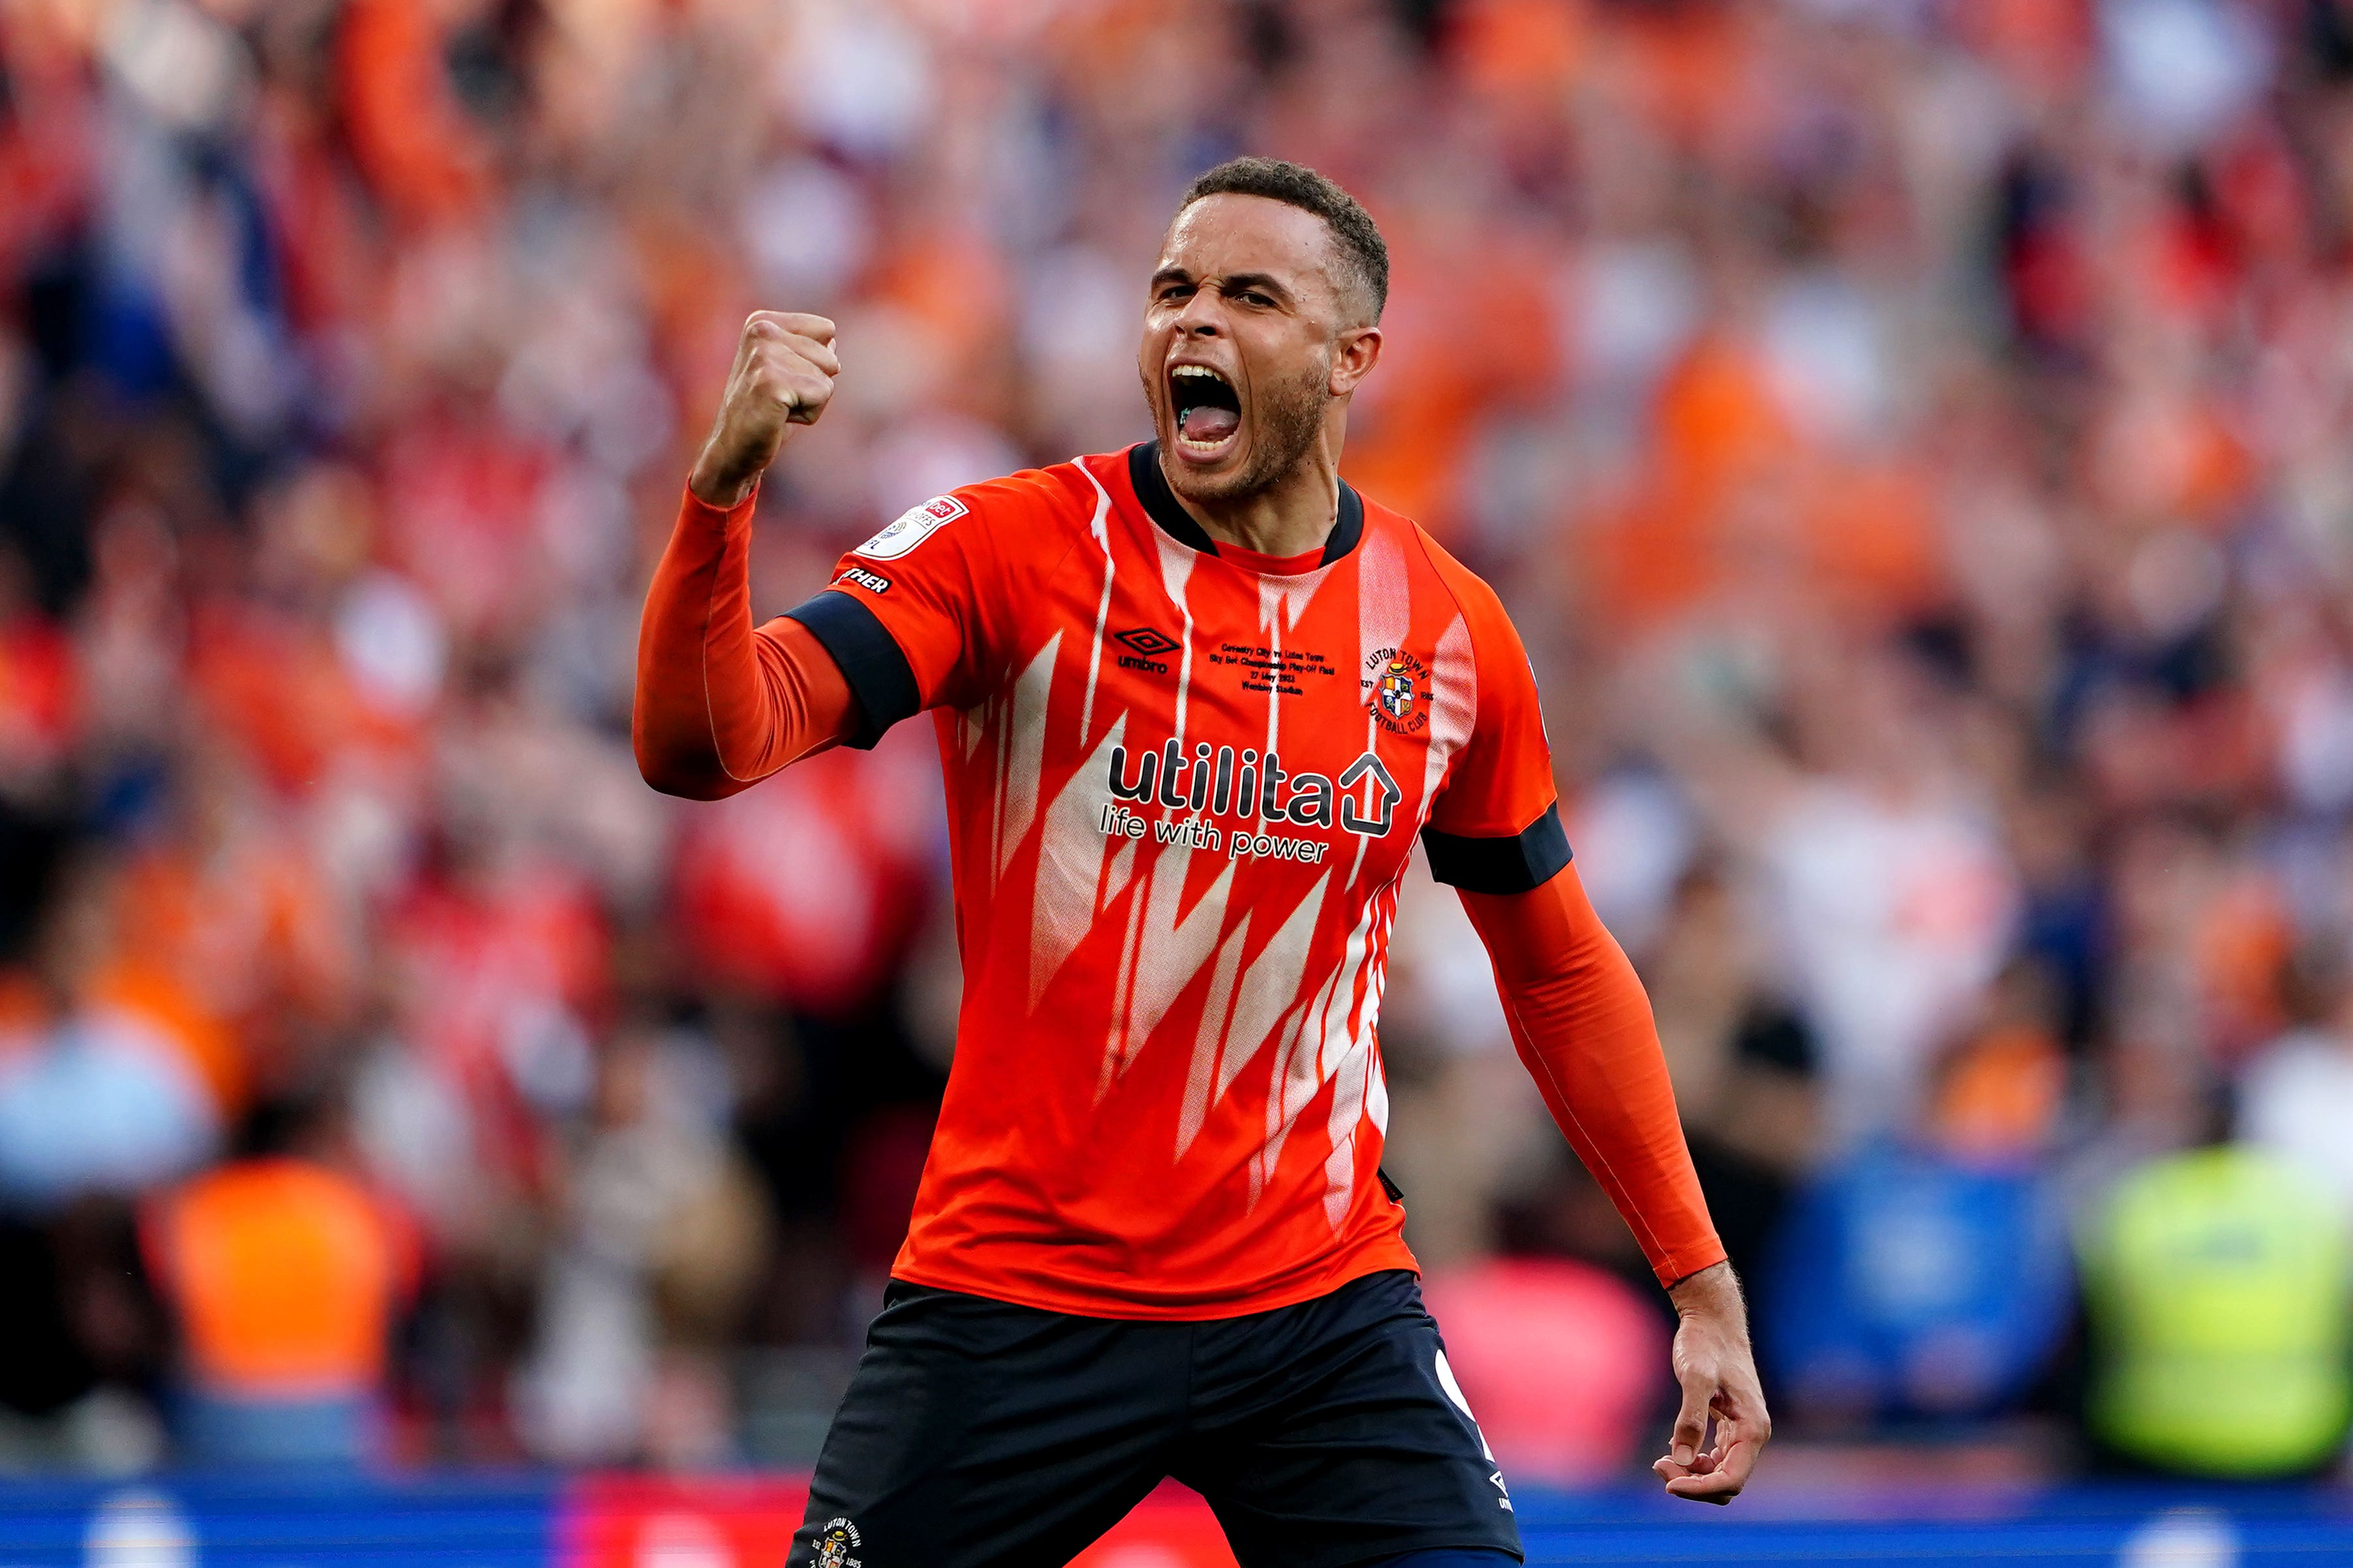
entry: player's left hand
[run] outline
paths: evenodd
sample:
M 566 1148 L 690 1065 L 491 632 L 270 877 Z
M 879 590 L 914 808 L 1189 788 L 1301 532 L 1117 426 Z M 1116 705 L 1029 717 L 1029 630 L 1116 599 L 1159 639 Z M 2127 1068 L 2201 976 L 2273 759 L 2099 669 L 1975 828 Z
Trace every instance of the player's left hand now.
M 1730 1265 L 1720 1263 L 1677 1282 L 1670 1292 L 1681 1319 L 1672 1347 L 1672 1366 L 1683 1394 L 1681 1407 L 1672 1433 L 1670 1452 L 1651 1466 L 1671 1495 L 1718 1505 L 1726 1504 L 1744 1489 L 1772 1429 L 1749 1342 L 1744 1300 Z

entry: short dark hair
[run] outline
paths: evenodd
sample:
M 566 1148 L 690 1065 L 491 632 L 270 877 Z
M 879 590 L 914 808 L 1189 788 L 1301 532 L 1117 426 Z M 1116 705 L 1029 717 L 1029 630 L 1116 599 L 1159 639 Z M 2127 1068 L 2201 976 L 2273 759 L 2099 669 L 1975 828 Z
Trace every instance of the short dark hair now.
M 1232 194 L 1257 196 L 1293 205 L 1322 218 L 1331 235 L 1346 280 L 1363 288 L 1370 298 L 1372 321 L 1377 322 L 1386 303 L 1389 268 L 1388 249 L 1378 228 L 1366 209 L 1340 185 L 1308 166 L 1260 155 L 1230 159 L 1199 174 L 1187 188 L 1176 210 L 1180 213 L 1196 202 L 1213 195 Z

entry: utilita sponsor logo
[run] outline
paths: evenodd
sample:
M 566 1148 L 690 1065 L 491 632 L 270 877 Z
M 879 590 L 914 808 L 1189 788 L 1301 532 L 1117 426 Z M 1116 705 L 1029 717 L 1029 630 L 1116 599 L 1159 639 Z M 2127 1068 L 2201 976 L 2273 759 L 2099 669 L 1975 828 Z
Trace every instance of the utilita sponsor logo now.
M 1120 668 L 1165 675 L 1170 669 L 1164 658 L 1183 647 L 1178 641 L 1149 627 L 1136 627 L 1114 635 L 1117 641 L 1126 646 L 1132 652 L 1118 656 L 1117 662 Z
M 1366 837 L 1384 837 L 1391 830 L 1402 792 L 1377 755 L 1368 751 L 1359 755 L 1336 779 L 1316 773 L 1285 773 L 1278 754 L 1197 742 L 1188 756 L 1178 741 L 1171 739 L 1157 750 L 1143 752 L 1131 773 L 1127 747 L 1114 746 L 1110 758 L 1108 786 L 1115 799 L 1240 818 L 1328 828 L 1334 825 L 1335 806 L 1340 827 Z

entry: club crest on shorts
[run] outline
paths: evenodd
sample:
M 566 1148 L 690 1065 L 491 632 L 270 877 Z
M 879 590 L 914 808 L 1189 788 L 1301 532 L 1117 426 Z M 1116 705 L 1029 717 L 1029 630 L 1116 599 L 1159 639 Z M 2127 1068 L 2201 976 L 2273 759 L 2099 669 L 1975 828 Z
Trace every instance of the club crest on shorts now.
M 1362 683 L 1368 695 L 1368 706 L 1375 720 L 1392 733 L 1408 735 L 1419 733 L 1428 724 L 1427 705 L 1430 700 L 1430 669 L 1419 658 L 1394 647 L 1379 649 L 1366 658 Z
M 860 1560 L 848 1554 L 861 1546 L 861 1538 L 855 1525 L 846 1518 L 836 1518 L 828 1522 L 817 1540 L 814 1561 L 817 1568 L 860 1568 Z
M 966 505 L 953 496 L 938 496 L 905 511 L 869 541 L 852 552 L 878 561 L 903 557 L 940 528 L 967 512 Z

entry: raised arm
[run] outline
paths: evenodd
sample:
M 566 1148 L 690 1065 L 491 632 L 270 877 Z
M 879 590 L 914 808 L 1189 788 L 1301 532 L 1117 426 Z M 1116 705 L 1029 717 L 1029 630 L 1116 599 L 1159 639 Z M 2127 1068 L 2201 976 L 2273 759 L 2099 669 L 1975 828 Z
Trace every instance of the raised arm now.
M 749 534 L 758 479 L 796 426 L 813 424 L 829 399 L 838 365 L 832 348 L 833 324 L 820 317 L 759 311 L 747 321 L 717 420 L 691 474 L 668 547 L 652 580 L 641 624 L 632 739 L 642 775 L 658 790 L 691 798 L 713 800 L 737 792 L 793 761 L 850 737 L 858 720 L 851 693 L 835 660 L 804 625 L 783 617 L 755 628 L 750 606 Z
M 1513 1039 L 1559 1126 L 1629 1224 L 1679 1311 L 1673 1365 L 1683 1396 L 1668 1453 L 1653 1466 L 1674 1495 L 1722 1504 L 1742 1489 L 1770 1428 L 1748 1341 L 1744 1304 L 1704 1204 L 1685 1143 L 1648 999 L 1630 963 L 1591 907 L 1571 864 L 1528 890 L 1504 893 L 1461 890 L 1462 902 L 1493 960 Z M 1717 1424 L 1713 1444 L 1705 1431 L 1711 1414 Z

